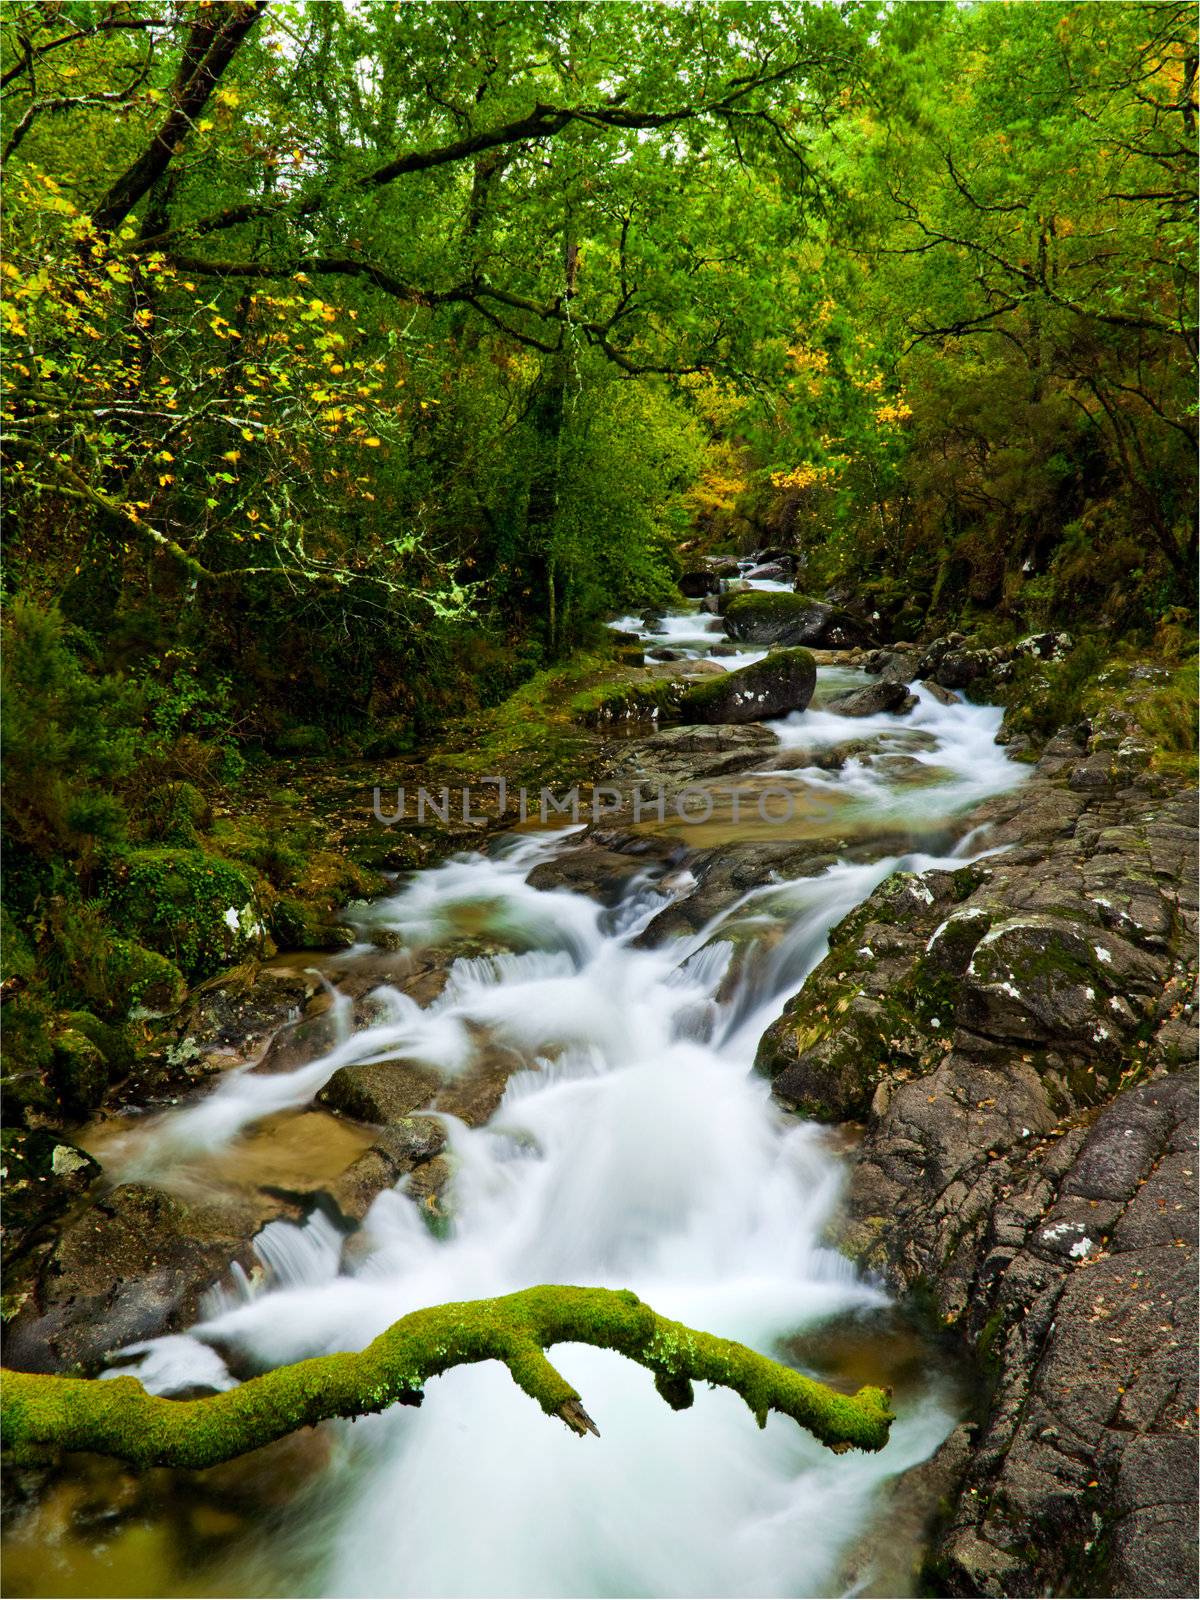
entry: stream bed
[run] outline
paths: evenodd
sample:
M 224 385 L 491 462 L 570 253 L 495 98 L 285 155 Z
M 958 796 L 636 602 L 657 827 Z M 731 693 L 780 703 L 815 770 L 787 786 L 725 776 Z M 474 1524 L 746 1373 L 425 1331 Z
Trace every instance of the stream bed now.
M 379 954 L 382 933 L 405 952 L 483 938 L 495 949 L 455 960 L 443 991 L 426 1006 L 382 981 L 368 1026 L 355 1023 L 350 1002 L 334 997 L 338 1042 L 289 1072 L 232 1071 L 195 1102 L 111 1133 L 103 1157 L 107 1172 L 168 1185 L 180 1175 L 221 1183 L 264 1127 L 288 1127 L 341 1065 L 401 1058 L 464 1075 L 485 1049 L 516 1059 L 499 1107 L 482 1127 L 446 1115 L 450 1179 L 435 1211 L 400 1185 L 377 1196 L 361 1227 L 347 1235 L 318 1208 L 305 1223 L 272 1222 L 255 1244 L 262 1270 L 215 1286 L 194 1329 L 128 1350 L 113 1364 L 162 1394 L 227 1387 L 250 1371 L 364 1344 L 409 1310 L 548 1282 L 630 1287 L 661 1313 L 780 1356 L 836 1384 L 890 1383 L 899 1416 L 880 1455 L 834 1455 L 779 1416 L 760 1433 L 740 1400 L 724 1391 L 698 1392 L 693 1409 L 675 1414 L 655 1395 L 649 1375 L 608 1352 L 561 1346 L 554 1360 L 579 1391 L 602 1436 L 581 1441 L 541 1414 L 497 1367 L 461 1368 L 429 1385 L 423 1406 L 323 1429 L 299 1484 L 270 1516 L 198 1537 L 186 1518 L 186 1480 L 163 1474 L 161 1508 L 92 1541 L 15 1535 L 8 1593 L 599 1596 L 902 1594 L 911 1578 L 914 1533 L 879 1525 L 884 1487 L 935 1450 L 963 1412 L 962 1374 L 896 1316 L 884 1292 L 823 1242 L 843 1175 L 847 1136 L 783 1114 L 752 1067 L 758 1038 L 827 950 L 827 932 L 891 872 L 961 865 L 987 847 L 965 820 L 972 804 L 1020 781 L 1024 773 L 993 744 L 1000 712 L 919 694 L 912 713 L 846 720 L 820 704 L 862 674 L 823 666 L 816 706 L 772 725 L 788 762 L 769 777 L 795 785 L 797 813 L 857 842 L 855 852 L 812 875 L 753 886 L 693 933 L 648 946 L 639 937 L 654 917 L 695 887 L 690 872 L 659 865 L 634 874 L 612 903 L 527 882 L 530 872 L 573 846 L 577 829 L 519 834 L 404 879 L 390 896 L 354 910 L 362 942 L 324 970 L 330 979 Z M 693 609 L 664 620 L 662 634 L 700 654 L 705 642 Z M 714 849 L 737 828 L 723 819 L 681 832 L 690 847 Z M 863 749 L 832 771 L 811 758 L 848 737 Z M 725 657 L 731 668 L 763 652 Z

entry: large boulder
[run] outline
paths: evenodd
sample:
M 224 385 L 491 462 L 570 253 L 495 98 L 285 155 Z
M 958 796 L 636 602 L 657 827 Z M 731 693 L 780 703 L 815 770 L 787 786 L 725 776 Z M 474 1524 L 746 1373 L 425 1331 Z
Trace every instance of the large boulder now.
M 191 979 L 205 977 L 243 957 L 261 946 L 264 930 L 254 877 L 240 865 L 200 850 L 165 847 L 133 851 L 115 864 L 105 893 L 116 919 L 141 943 L 169 958 Z
M 806 645 L 821 648 L 846 649 L 869 642 L 863 626 L 847 614 L 823 602 L 790 591 L 736 591 L 721 598 L 720 610 L 730 637 L 740 642 L 762 644 Z
M 1081 740 L 1064 735 L 1027 784 L 982 809 L 999 853 L 953 873 L 889 879 L 830 933 L 830 952 L 761 1040 L 758 1061 L 779 1100 L 809 1116 L 866 1123 L 850 1169 L 839 1239 L 848 1252 L 965 1339 L 988 1383 L 968 1458 L 952 1473 L 922 1586 L 942 1595 L 1195 1593 L 1195 1015 L 1190 969 L 1196 918 L 1194 799 L 1163 784 L 1099 792 L 1069 786 L 1085 755 Z
M 918 656 L 913 652 L 882 649 L 870 653 L 863 661 L 863 668 L 867 673 L 880 676 L 883 681 L 910 684 L 917 675 Z
M 849 691 L 832 699 L 825 708 L 842 716 L 863 717 L 888 712 L 908 710 L 915 702 L 904 683 L 882 679 L 860 689 Z
M 279 1201 L 267 1201 L 261 1210 L 248 1200 L 189 1201 L 150 1185 L 130 1182 L 119 1185 L 67 1224 L 21 1297 L 20 1309 L 7 1328 L 5 1363 L 20 1370 L 57 1371 L 76 1365 L 92 1369 L 118 1348 L 189 1324 L 197 1315 L 201 1294 L 236 1258 L 249 1262 L 248 1242 L 268 1215 L 280 1212 Z
M 427 1105 L 440 1084 L 440 1074 L 403 1058 L 380 1062 L 347 1066 L 338 1069 L 317 1096 L 318 1103 L 361 1122 L 384 1125 L 402 1122 L 418 1109 Z
M 700 598 L 708 594 L 717 592 L 720 587 L 720 580 L 713 571 L 697 570 L 684 573 L 678 580 L 678 589 L 686 598 Z
M 808 650 L 795 648 L 776 652 L 747 667 L 693 685 L 682 695 L 679 711 L 680 720 L 691 723 L 730 724 L 753 722 L 805 709 L 811 700 L 816 681 L 816 664 Z
M 1013 915 L 995 924 L 975 949 L 966 972 L 960 1018 L 973 1031 L 991 1038 L 1077 1050 L 1088 1059 L 1087 1072 L 1105 1073 L 1122 1059 L 1130 1038 L 1142 1022 L 1147 998 L 1162 986 L 1158 962 L 1119 935 L 1059 916 L 1041 912 Z

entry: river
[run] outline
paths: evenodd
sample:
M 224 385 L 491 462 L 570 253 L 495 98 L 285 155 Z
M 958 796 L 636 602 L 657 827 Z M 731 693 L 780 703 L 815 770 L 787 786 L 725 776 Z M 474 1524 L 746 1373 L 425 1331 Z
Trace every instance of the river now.
M 288 1073 L 231 1072 L 205 1097 L 157 1120 L 126 1152 L 123 1175 L 158 1178 L 201 1154 L 231 1150 L 262 1117 L 305 1106 L 339 1065 L 401 1056 L 461 1073 L 485 1041 L 521 1059 L 492 1120 L 477 1129 L 448 1119 L 452 1174 L 440 1222 L 401 1189 L 382 1193 L 351 1240 L 318 1211 L 304 1226 L 274 1222 L 257 1243 L 265 1272 L 213 1291 L 197 1328 L 126 1353 L 121 1365 L 160 1392 L 234 1383 L 232 1373 L 361 1345 L 410 1309 L 551 1282 L 631 1287 L 659 1312 L 793 1360 L 835 1381 L 894 1381 L 898 1417 L 885 1452 L 834 1456 L 784 1418 L 758 1431 L 740 1400 L 722 1391 L 699 1393 L 693 1410 L 673 1414 L 656 1395 L 648 1375 L 607 1352 L 563 1346 L 554 1359 L 579 1390 L 603 1436 L 581 1441 L 542 1415 L 496 1367 L 463 1368 L 430 1384 L 424 1406 L 336 1427 L 328 1461 L 287 1510 L 224 1559 L 227 1592 L 345 1595 L 631 1596 L 895 1594 L 915 1552 L 874 1523 L 885 1484 L 932 1453 L 957 1420 L 963 1399 L 954 1373 L 895 1320 L 884 1293 L 822 1242 L 844 1171 L 846 1140 L 782 1113 L 751 1069 L 758 1037 L 826 951 L 828 930 L 891 872 L 959 864 L 987 846 L 963 820 L 971 804 L 1023 777 L 994 744 L 998 710 L 936 701 L 923 690 L 911 714 L 848 720 L 816 707 L 774 724 L 800 797 L 830 796 L 856 823 L 861 848 L 812 876 L 753 887 L 696 933 L 647 948 L 637 938 L 654 916 L 691 887 L 688 872 L 647 869 L 613 905 L 526 882 L 532 868 L 572 846 L 574 830 L 518 834 L 415 875 L 356 913 L 364 940 L 385 928 L 411 948 L 484 933 L 506 952 L 458 960 L 443 994 L 424 1009 L 397 989 L 381 991 L 373 1023 L 354 1029 L 347 1004 L 334 1049 Z M 691 607 L 652 629 L 695 654 L 713 641 Z M 867 748 L 835 771 L 810 764 L 813 753 L 851 735 Z M 842 667 L 824 667 L 817 699 L 863 677 Z M 892 849 L 899 819 L 939 853 Z M 861 849 L 873 826 L 889 849 Z

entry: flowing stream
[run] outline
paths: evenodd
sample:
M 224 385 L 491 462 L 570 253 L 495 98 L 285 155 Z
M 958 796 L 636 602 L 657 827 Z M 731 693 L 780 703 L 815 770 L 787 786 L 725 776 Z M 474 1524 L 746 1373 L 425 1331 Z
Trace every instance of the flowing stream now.
M 778 1416 L 760 1433 L 741 1401 L 722 1391 L 699 1393 L 691 1411 L 671 1413 L 644 1372 L 607 1352 L 560 1346 L 552 1358 L 578 1389 L 603 1436 L 581 1441 L 541 1414 L 498 1367 L 463 1368 L 429 1384 L 424 1405 L 337 1427 L 330 1459 L 236 1573 L 244 1592 L 440 1596 L 814 1595 L 899 1592 L 857 1555 L 889 1479 L 930 1455 L 954 1423 L 961 1396 L 936 1357 L 893 1328 L 885 1294 L 821 1241 L 838 1196 L 845 1157 L 831 1131 L 782 1115 L 751 1068 L 758 1037 L 826 951 L 828 930 L 891 872 L 961 864 L 985 845 L 954 820 L 973 802 L 1021 779 L 993 743 L 999 712 L 963 704 L 941 706 L 924 692 L 912 714 L 849 721 L 816 708 L 774 725 L 801 795 L 830 790 L 891 839 L 900 816 L 939 851 L 840 861 L 813 876 L 753 888 L 696 933 L 645 949 L 637 939 L 652 917 L 693 885 L 689 873 L 645 871 L 614 906 L 526 882 L 533 867 L 571 846 L 570 832 L 511 835 L 495 847 L 413 875 L 389 897 L 358 910 L 364 938 L 386 928 L 408 947 L 444 945 L 467 932 L 503 950 L 456 960 L 444 992 L 427 1007 L 384 985 L 368 1025 L 354 1028 L 349 1001 L 337 1001 L 341 1035 L 330 1052 L 288 1073 L 230 1072 L 209 1095 L 160 1119 L 131 1147 L 121 1176 L 163 1176 L 198 1155 L 232 1148 L 261 1118 L 305 1106 L 338 1066 L 399 1056 L 462 1073 L 485 1041 L 520 1057 L 497 1113 L 480 1129 L 448 1119 L 452 1174 L 440 1226 L 401 1186 L 377 1197 L 361 1229 L 348 1240 L 319 1212 L 304 1226 L 273 1222 L 256 1242 L 265 1272 L 213 1292 L 197 1328 L 127 1352 L 123 1366 L 161 1393 L 233 1384 L 232 1374 L 362 1345 L 410 1309 L 551 1282 L 630 1287 L 661 1313 L 753 1345 L 843 1383 L 896 1380 L 898 1419 L 884 1453 L 835 1456 Z M 851 736 L 866 748 L 837 771 L 811 765 L 811 757 Z M 698 638 L 695 611 L 666 620 L 673 639 Z M 854 1328 L 869 1332 L 864 1371 L 836 1354 L 857 1349 Z M 823 668 L 822 697 L 862 676 Z

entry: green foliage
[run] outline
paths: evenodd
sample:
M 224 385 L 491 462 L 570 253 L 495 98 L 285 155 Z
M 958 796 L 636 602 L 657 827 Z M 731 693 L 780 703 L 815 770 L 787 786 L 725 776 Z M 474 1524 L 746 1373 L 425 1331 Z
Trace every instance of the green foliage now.
M 175 782 L 166 782 L 151 789 L 143 796 L 138 811 L 138 820 L 146 838 L 167 845 L 194 846 L 198 841 L 198 831 L 212 824 L 211 806 L 195 784 L 182 780 Z
M 1045 4 L 1035 6 L 895 7 L 865 56 L 862 86 L 846 88 L 840 119 L 817 148 L 838 196 L 793 283 L 796 321 L 767 407 L 706 400 L 713 463 L 738 462 L 725 523 L 743 545 L 782 542 L 801 554 L 809 588 L 842 581 L 859 592 L 880 579 L 908 588 L 909 604 L 883 609 L 904 636 L 942 630 L 974 608 L 997 613 L 1018 631 L 1087 619 L 1146 640 L 1164 611 L 1195 604 L 1194 198 L 1196 58 L 1194 12 L 1183 6 Z
M 133 689 L 118 679 L 87 671 L 79 655 L 85 641 L 66 627 L 58 613 L 18 600 L 8 610 L 3 629 L 2 703 L 0 707 L 5 775 L 2 805 L 5 838 L 20 897 L 25 898 L 47 877 L 56 856 L 69 856 L 86 872 L 94 867 L 106 847 L 125 837 L 125 809 L 110 786 L 132 771 L 141 703 Z

